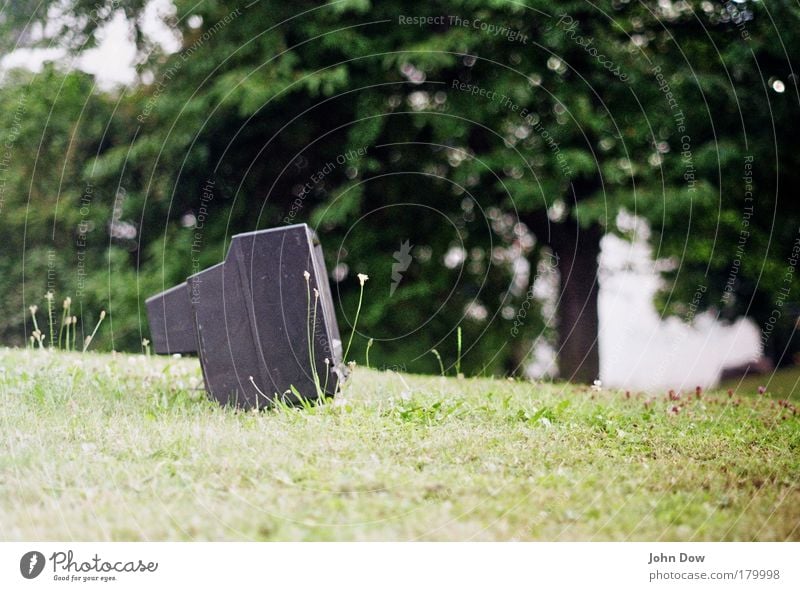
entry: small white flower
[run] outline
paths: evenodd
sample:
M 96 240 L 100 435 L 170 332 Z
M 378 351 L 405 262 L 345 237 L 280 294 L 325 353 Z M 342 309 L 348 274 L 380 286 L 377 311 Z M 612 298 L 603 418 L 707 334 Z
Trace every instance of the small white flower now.
M 359 280 L 361 286 L 363 286 L 369 278 L 368 275 L 361 273 L 360 272 L 357 276 Z
M 310 275 L 309 271 L 305 270 L 303 274 L 306 281 L 307 283 L 310 279 Z
M 602 383 L 600 379 L 596 379 L 593 383 L 592 388 L 593 391 L 600 391 L 602 388 Z

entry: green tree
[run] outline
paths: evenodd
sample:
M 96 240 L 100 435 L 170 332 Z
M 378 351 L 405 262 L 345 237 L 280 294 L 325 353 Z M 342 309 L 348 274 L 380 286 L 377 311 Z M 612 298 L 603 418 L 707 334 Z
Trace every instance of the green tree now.
M 56 297 L 56 316 L 62 317 L 61 303 L 66 296 L 73 299 L 72 311 L 80 320 L 81 339 L 90 332 L 100 312 L 109 302 L 108 276 L 104 273 L 108 259 L 110 211 L 115 203 L 114 195 L 98 189 L 84 173 L 86 162 L 107 148 L 113 125 L 110 116 L 114 106 L 109 97 L 95 91 L 93 77 L 79 72 L 64 73 L 47 65 L 37 76 L 21 71 L 12 72 L 0 89 L 0 110 L 3 114 L 0 142 L 3 148 L 0 163 L 0 223 L 2 227 L 2 256 L 0 262 L 0 338 L 7 343 L 23 344 L 23 339 L 32 329 L 28 306 L 38 305 L 40 326 L 49 334 L 49 327 L 43 321 L 44 295 L 51 291 Z
M 92 165 L 91 178 L 107 195 L 125 187 L 124 214 L 138 222 L 135 248 L 108 252 L 116 292 L 119 346 L 134 346 L 142 328 L 135 313 L 147 288 L 172 285 L 197 266 L 219 261 L 230 233 L 295 221 L 310 221 L 320 229 L 335 277 L 350 276 L 335 286 L 345 327 L 355 308 L 355 272 L 371 274 L 362 333 L 376 338 L 372 359 L 428 371 L 437 367 L 431 347 L 455 360 L 455 327 L 463 326 L 467 346 L 464 361 L 470 371 L 516 371 L 538 338 L 555 333 L 561 376 L 587 382 L 598 376 L 597 259 L 603 234 L 627 231 L 616 223 L 623 210 L 648 220 L 655 254 L 674 263 L 661 302 L 663 309 L 690 319 L 694 309 L 717 309 L 725 319 L 747 314 L 768 324 L 792 248 L 797 214 L 779 189 L 796 183 L 791 129 L 774 122 L 788 119 L 796 107 L 798 93 L 788 58 L 799 44 L 794 30 L 774 23 L 797 23 L 797 8 L 790 3 L 628 3 L 460 1 L 414 3 L 357 1 L 237 4 L 177 0 L 174 27 L 182 39 L 182 50 L 168 56 L 155 49 L 140 66 L 142 82 L 125 95 L 114 114 L 111 138 Z M 531 281 L 549 260 L 558 262 L 557 318 L 537 319 L 528 296 Z M 120 3 L 107 2 L 102 12 L 77 1 L 67 8 L 80 23 L 71 46 L 91 45 L 94 30 Z M 752 190 L 760 203 L 746 217 L 751 235 L 738 259 L 745 197 L 741 182 L 745 158 L 753 158 Z M 406 241 L 416 249 L 393 294 L 395 255 Z M 205 205 L 202 245 L 194 244 L 190 215 L 199 216 L 204 186 L 215 196 Z M 123 6 L 133 23 L 141 19 L 141 3 Z

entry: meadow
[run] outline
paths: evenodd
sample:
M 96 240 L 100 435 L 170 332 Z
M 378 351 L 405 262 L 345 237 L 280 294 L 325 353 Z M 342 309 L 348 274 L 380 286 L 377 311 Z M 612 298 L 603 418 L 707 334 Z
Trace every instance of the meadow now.
M 735 390 L 645 393 L 520 380 L 407 375 L 358 367 L 335 402 L 300 410 L 283 407 L 249 413 L 221 407 L 206 399 L 197 360 L 135 355 L 0 349 L 0 537 L 10 540 L 800 540 L 800 425 L 794 392 L 777 395 L 745 383 Z

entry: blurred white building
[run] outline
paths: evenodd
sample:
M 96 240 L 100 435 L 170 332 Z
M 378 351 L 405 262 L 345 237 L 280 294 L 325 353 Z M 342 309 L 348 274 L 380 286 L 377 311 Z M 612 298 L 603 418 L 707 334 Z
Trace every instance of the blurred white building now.
M 645 390 L 674 388 L 687 390 L 699 385 L 705 388 L 716 385 L 722 367 L 740 365 L 760 356 L 759 332 L 754 323 L 748 320 L 741 320 L 729 326 L 716 322 L 708 315 L 697 315 L 692 327 L 675 317 L 661 318 L 651 302 L 660 282 L 646 244 L 632 243 L 613 236 L 603 238 L 601 261 L 601 286 L 599 298 L 600 327 L 601 378 L 605 386 Z

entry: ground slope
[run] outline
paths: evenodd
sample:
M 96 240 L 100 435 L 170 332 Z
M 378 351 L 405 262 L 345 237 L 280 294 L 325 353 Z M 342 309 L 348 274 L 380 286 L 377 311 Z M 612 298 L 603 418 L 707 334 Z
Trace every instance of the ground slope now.
M 248 414 L 220 408 L 204 399 L 196 360 L 126 355 L 85 355 L 0 349 L 0 540 L 144 540 L 415 540 L 800 540 L 800 422 L 792 402 L 754 393 L 681 393 L 650 395 L 497 379 L 463 379 L 402 375 L 358 368 L 337 403 L 306 410 L 274 410 Z

